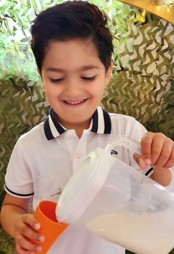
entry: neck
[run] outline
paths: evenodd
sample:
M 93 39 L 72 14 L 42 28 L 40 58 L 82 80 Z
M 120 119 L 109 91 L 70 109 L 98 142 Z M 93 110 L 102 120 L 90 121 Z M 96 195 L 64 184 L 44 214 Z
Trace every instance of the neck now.
M 82 136 L 84 130 L 89 128 L 90 125 L 90 121 L 92 120 L 88 120 L 88 121 L 81 123 L 70 123 L 60 122 L 66 129 L 70 130 L 74 129 L 72 130 L 75 130 L 76 134 L 79 138 Z
M 58 121 L 60 121 L 58 122 L 64 126 L 62 127 L 64 127 L 68 130 L 75 130 L 76 134 L 79 138 L 82 136 L 84 130 L 89 128 L 91 120 L 91 118 L 85 121 L 79 122 L 75 123 L 77 122 L 71 122 L 71 121 L 69 122 L 65 121 L 58 116 L 56 116 Z

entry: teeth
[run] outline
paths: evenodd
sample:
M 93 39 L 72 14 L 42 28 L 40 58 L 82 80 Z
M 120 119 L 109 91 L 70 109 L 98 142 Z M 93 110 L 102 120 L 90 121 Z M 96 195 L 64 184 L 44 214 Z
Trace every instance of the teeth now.
M 84 101 L 82 100 L 78 100 L 80 101 L 66 101 L 66 103 L 74 105 L 79 104 Z

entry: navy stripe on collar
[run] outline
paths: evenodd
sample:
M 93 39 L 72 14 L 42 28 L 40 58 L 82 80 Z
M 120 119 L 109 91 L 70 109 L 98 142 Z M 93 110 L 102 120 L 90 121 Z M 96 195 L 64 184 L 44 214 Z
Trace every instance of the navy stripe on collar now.
M 104 134 L 110 134 L 111 132 L 111 121 L 109 113 L 104 110 L 100 107 L 98 107 L 94 113 L 92 117 L 91 125 L 90 130 L 95 133 Z M 44 122 L 44 131 L 47 139 L 50 140 L 55 138 L 59 136 L 64 133 L 67 129 L 62 126 L 57 120 L 53 109 L 51 108 L 48 116 Z
M 53 109 L 50 109 L 50 115 L 54 125 L 56 128 L 59 134 L 61 134 L 65 132 L 66 130 L 66 128 L 63 128 L 61 124 L 60 126 L 60 124 L 57 120 Z
M 111 120 L 108 112 L 107 112 L 103 110 L 104 122 L 105 123 L 104 126 L 105 126 L 104 130 L 104 134 L 110 134 L 111 132 Z
M 47 139 L 50 140 L 55 138 L 62 134 L 66 131 L 66 128 L 63 128 L 63 127 L 58 121 L 56 118 L 55 114 L 53 109 L 51 108 L 49 112 L 49 114 L 44 123 L 44 131 Z
M 92 124 L 91 131 L 95 133 L 104 134 L 110 134 L 111 132 L 111 121 L 109 113 L 104 110 L 100 107 L 97 107 L 97 108 L 92 117 Z
M 92 120 L 92 124 L 91 131 L 97 133 L 98 127 L 98 110 L 96 110 L 93 115 Z
M 49 118 L 47 117 L 44 123 L 44 131 L 46 136 L 48 140 L 54 139 L 54 136 L 52 134 L 49 123 Z

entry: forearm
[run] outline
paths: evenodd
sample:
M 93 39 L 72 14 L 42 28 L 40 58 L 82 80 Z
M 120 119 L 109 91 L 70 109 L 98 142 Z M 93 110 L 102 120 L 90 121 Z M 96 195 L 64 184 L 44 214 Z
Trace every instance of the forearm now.
M 23 208 L 20 207 L 16 205 L 12 205 L 8 204 L 10 205 L 5 205 L 2 207 L 1 214 L 1 222 L 2 226 L 7 233 L 11 236 L 14 237 L 15 233 L 15 226 L 20 217 L 26 213 L 27 211 Z
M 151 177 L 153 180 L 162 185 L 166 187 L 167 186 L 170 184 L 172 178 L 172 174 L 170 169 L 160 168 L 154 168 L 154 172 Z

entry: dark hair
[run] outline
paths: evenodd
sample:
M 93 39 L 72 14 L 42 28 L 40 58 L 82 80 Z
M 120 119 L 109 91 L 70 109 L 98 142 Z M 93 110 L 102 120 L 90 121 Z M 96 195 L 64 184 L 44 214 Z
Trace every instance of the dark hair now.
M 98 52 L 99 57 L 101 61 L 104 65 L 107 71 L 110 65 L 113 49 L 111 32 L 107 26 L 107 19 L 106 15 L 99 10 L 97 6 L 83 1 L 68 1 L 49 8 L 41 12 L 36 18 L 33 23 L 31 27 L 31 32 L 32 36 L 31 47 L 39 70 L 41 71 L 43 61 L 45 52 L 45 49 L 48 45 L 50 41 L 63 41 L 71 39 L 86 39 L 91 37 L 95 45 Z

